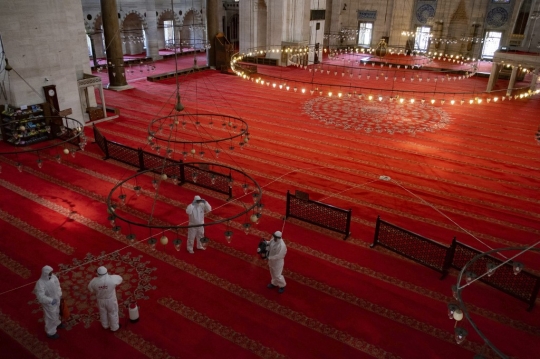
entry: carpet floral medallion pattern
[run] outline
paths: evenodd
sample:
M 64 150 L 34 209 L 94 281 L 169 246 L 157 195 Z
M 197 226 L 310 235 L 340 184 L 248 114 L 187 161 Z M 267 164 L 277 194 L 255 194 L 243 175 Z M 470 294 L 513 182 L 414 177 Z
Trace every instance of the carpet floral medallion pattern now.
M 115 289 L 119 306 L 119 317 L 126 317 L 127 308 L 132 301 L 148 300 L 147 291 L 157 289 L 150 283 L 157 278 L 151 275 L 156 269 L 148 267 L 149 261 L 145 262 L 141 261 L 142 256 L 132 256 L 129 252 L 123 255 L 116 252 L 108 255 L 103 251 L 101 255 L 95 256 L 89 253 L 81 260 L 74 258 L 72 264 L 59 264 L 56 272 L 59 278 L 63 294 L 71 314 L 70 318 L 65 324 L 69 329 L 81 322 L 87 329 L 95 321 L 99 321 L 99 312 L 95 295 L 90 292 L 87 287 L 89 283 L 96 275 L 96 271 L 99 266 L 105 266 L 110 274 L 120 275 L 124 281 Z M 28 303 L 36 308 L 31 313 L 43 312 L 40 303 L 36 299 Z M 43 317 L 38 320 L 43 323 Z
M 435 130 L 445 128 L 450 122 L 450 117 L 447 112 L 440 108 L 425 104 L 408 102 L 400 103 L 398 99 L 389 100 L 386 96 L 381 102 L 376 95 L 372 100 L 365 98 L 352 98 L 337 99 L 326 97 L 318 97 L 308 100 L 304 105 L 304 112 L 309 115 L 312 119 L 317 120 L 325 125 L 348 130 L 393 134 L 398 133 L 414 134 L 424 132 L 435 132 Z

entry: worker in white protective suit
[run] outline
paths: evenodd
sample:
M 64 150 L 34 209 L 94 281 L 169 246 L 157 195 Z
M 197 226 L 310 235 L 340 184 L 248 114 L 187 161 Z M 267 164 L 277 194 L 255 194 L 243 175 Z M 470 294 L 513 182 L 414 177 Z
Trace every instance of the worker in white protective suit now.
M 287 252 L 287 248 L 282 238 L 282 232 L 277 231 L 273 234 L 273 238 L 269 241 L 266 242 L 269 247 L 268 256 L 268 260 L 269 268 L 271 276 L 271 283 L 266 286 L 271 289 L 276 287 L 280 287 L 278 291 L 280 294 L 284 292 L 286 286 L 286 282 L 282 274 L 282 272 L 284 265 L 284 259 Z
M 189 216 L 189 225 L 200 225 L 204 224 L 204 218 L 205 214 L 211 211 L 211 206 L 203 198 L 202 200 L 200 196 L 196 195 L 192 203 L 187 206 L 186 212 Z M 202 245 L 200 240 L 204 237 L 204 226 L 188 228 L 187 243 L 187 251 L 192 254 L 194 253 L 193 249 L 195 238 L 197 239 L 197 249 L 204 250 L 206 248 Z
M 118 304 L 116 294 L 116 286 L 122 283 L 123 279 L 120 275 L 109 275 L 106 268 L 104 266 L 100 266 L 97 270 L 97 274 L 98 276 L 92 279 L 88 286 L 90 292 L 95 293 L 98 303 L 101 323 L 104 329 L 110 329 L 114 332 L 120 328 L 118 310 Z
M 58 278 L 53 273 L 53 268 L 47 265 L 42 268 L 41 278 L 37 282 L 35 286 L 34 291 L 38 301 L 42 304 L 44 314 L 45 330 L 48 338 L 53 339 L 59 338 L 59 334 L 57 333 L 57 329 L 62 329 L 63 327 L 60 317 L 60 300 L 62 296 L 62 292 Z

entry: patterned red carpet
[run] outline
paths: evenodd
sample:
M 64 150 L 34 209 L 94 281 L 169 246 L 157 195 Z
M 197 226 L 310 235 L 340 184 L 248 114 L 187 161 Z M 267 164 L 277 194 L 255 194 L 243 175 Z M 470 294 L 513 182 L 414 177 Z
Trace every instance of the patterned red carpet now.
M 535 138 L 540 104 L 537 98 L 478 104 L 423 103 L 403 103 L 356 97 L 330 98 L 314 93 L 280 89 L 212 71 L 201 71 L 180 77 L 181 100 L 190 115 L 184 130 L 186 138 L 209 133 L 208 123 L 195 124 L 199 112 L 220 113 L 243 118 L 249 125 L 250 141 L 244 149 L 229 150 L 229 143 L 220 144 L 221 156 L 212 156 L 215 145 L 204 147 L 205 159 L 189 157 L 193 161 L 207 160 L 244 169 L 263 187 L 264 215 L 247 235 L 242 229 L 243 217 L 229 224 L 234 233 L 231 244 L 224 239 L 225 225 L 209 226 L 205 231 L 211 240 L 208 250 L 187 254 L 184 233 L 178 233 L 183 241 L 180 252 L 172 246 L 173 233 L 168 233 L 169 244 L 150 247 L 145 239 L 158 233 L 123 225 L 119 236 L 110 227 L 105 202 L 113 186 L 136 171 L 131 167 L 115 161 L 102 161 L 103 154 L 93 140 L 92 128 L 85 128 L 89 143 L 84 150 L 55 162 L 56 149 L 42 153 L 43 168 L 36 167 L 36 155 L 0 156 L 0 196 L 0 340 L 3 358 L 89 358 L 113 356 L 117 358 L 372 358 L 472 358 L 476 353 L 495 358 L 468 322 L 459 322 L 470 334 L 460 346 L 454 340 L 454 321 L 447 318 L 447 303 L 453 302 L 451 287 L 455 282 L 457 271 L 441 281 L 438 273 L 378 247 L 371 250 L 376 216 L 449 246 L 453 237 L 480 250 L 531 244 L 539 239 L 540 159 Z M 463 292 L 476 324 L 499 349 L 513 358 L 535 358 L 540 348 L 539 307 L 527 313 L 526 304 L 477 281 Z M 130 80 L 133 90 L 106 93 L 107 105 L 120 108 L 120 118 L 96 125 L 107 139 L 149 151 L 147 127 L 152 119 L 170 114 L 175 104 L 175 79 L 153 83 L 138 78 Z M 128 193 L 129 216 L 145 222 L 155 201 L 160 204 L 153 216 L 166 223 L 183 223 L 188 219 L 184 209 L 196 193 L 207 199 L 214 208 L 209 219 L 222 219 L 240 210 L 240 201 L 226 201 L 226 197 L 192 185 L 179 187 L 164 181 L 158 195 L 152 190 L 151 176 L 141 176 L 143 194 Z M 312 199 L 352 210 L 352 235 L 344 242 L 341 235 L 292 219 L 283 223 L 286 191 L 307 191 Z M 117 293 L 121 307 L 135 297 L 141 313 L 138 324 L 127 321 L 127 309 L 122 310 L 120 331 L 113 333 L 101 328 L 95 300 L 85 288 L 100 264 L 125 278 Z M 42 312 L 31 291 L 45 263 L 56 269 L 72 315 L 57 341 L 48 340 L 43 329 Z M 288 251 L 285 261 L 286 293 L 266 288 L 271 278 L 266 263 L 255 254 L 259 240 L 282 228 Z M 448 89 L 485 87 L 487 78 L 453 80 Z M 539 254 L 530 252 L 520 257 L 529 272 L 540 275 Z M 309 71 L 297 68 L 267 69 L 258 70 L 308 78 Z M 174 145 L 174 159 L 183 159 L 184 146 Z M 234 184 L 235 198 L 243 195 L 241 183 Z M 136 244 L 131 245 L 125 234 L 136 233 Z M 402 83 L 403 91 L 419 85 Z M 211 133 L 226 135 L 228 130 L 218 129 Z M 376 86 L 383 78 L 366 80 Z M 502 79 L 497 88 L 507 87 Z

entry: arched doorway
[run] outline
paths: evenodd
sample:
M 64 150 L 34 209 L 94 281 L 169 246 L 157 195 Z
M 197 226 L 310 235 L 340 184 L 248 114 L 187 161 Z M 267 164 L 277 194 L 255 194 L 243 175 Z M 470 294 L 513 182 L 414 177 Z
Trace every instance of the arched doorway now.
M 185 47 L 191 48 L 197 50 L 205 49 L 204 45 L 206 42 L 206 29 L 201 14 L 193 10 L 189 10 L 184 17 L 181 29 L 181 35 L 182 42 Z
M 158 43 L 159 49 L 173 48 L 179 44 L 181 40 L 180 31 L 180 20 L 176 14 L 171 10 L 169 9 L 164 11 L 159 17 L 157 21 L 158 27 Z
M 140 54 L 145 52 L 146 44 L 146 39 L 144 29 L 144 25 L 142 17 L 138 13 L 134 12 L 127 15 L 123 20 L 121 33 L 123 52 L 124 54 L 133 55 Z

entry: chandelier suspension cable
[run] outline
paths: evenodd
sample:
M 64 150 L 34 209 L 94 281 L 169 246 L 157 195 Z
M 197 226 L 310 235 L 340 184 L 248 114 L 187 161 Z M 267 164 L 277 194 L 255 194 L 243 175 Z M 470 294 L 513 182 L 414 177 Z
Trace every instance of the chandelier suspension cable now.
M 536 247 L 540 244 L 540 240 L 536 242 L 535 242 L 513 256 L 509 258 L 505 257 L 507 256 L 501 255 L 501 256 L 505 258 L 505 261 L 504 261 L 498 265 L 492 268 L 491 271 L 495 271 L 495 270 L 512 261 L 516 258 Z M 491 272 L 487 271 L 486 272 L 476 277 L 472 278 L 462 286 L 458 286 L 457 289 L 462 289 L 470 285 L 476 281 L 479 280 L 490 273 Z M 492 248 L 491 248 L 491 250 L 497 250 Z
M 423 203 L 430 207 L 447 219 L 456 226 L 464 232 L 469 235 L 474 239 L 485 246 L 491 250 L 495 249 L 493 248 L 478 238 L 472 233 L 460 225 L 433 205 L 405 187 L 399 182 L 395 180 L 391 179 L 391 182 L 402 188 L 404 190 L 421 201 Z M 506 259 L 504 255 L 499 253 L 499 255 Z

